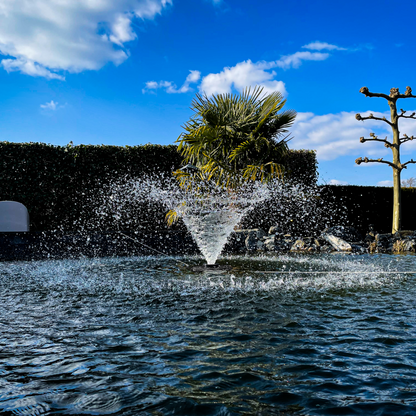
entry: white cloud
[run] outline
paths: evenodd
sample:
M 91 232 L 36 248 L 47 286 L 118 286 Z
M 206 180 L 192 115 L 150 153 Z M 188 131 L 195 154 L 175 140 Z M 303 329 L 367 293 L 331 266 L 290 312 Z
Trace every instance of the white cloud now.
M 313 149 L 317 151 L 318 160 L 333 160 L 341 156 L 350 155 L 355 158 L 367 156 L 373 158 L 381 157 L 391 161 L 391 150 L 385 148 L 381 142 L 360 142 L 360 137 L 370 138 L 370 133 L 374 133 L 382 139 L 387 137 L 391 142 L 392 136 L 390 125 L 381 121 L 373 120 L 357 121 L 355 117 L 356 112 L 342 112 L 335 114 L 316 115 L 312 113 L 298 113 L 291 131 L 293 138 L 290 142 L 291 147 L 299 149 Z M 416 136 L 416 121 L 409 119 L 400 119 L 400 131 L 410 136 Z M 402 162 L 407 161 L 416 150 L 416 140 L 404 143 L 401 147 Z M 376 117 L 390 117 L 389 112 L 382 113 L 374 111 L 368 111 L 360 113 L 364 117 L 371 113 Z
M 292 54 L 282 56 L 280 59 L 273 61 L 265 61 L 253 62 L 249 59 L 239 63 L 231 67 L 224 67 L 219 73 L 211 73 L 203 77 L 198 90 L 208 95 L 230 93 L 233 89 L 240 92 L 247 87 L 262 86 L 265 93 L 279 92 L 286 96 L 287 94 L 284 82 L 276 79 L 277 74 L 273 69 L 283 69 L 298 68 L 304 61 L 322 61 L 328 59 L 330 55 L 329 53 L 303 51 L 299 51 Z M 168 93 L 183 92 L 190 91 L 189 82 L 196 82 L 200 79 L 188 81 L 189 75 L 184 85 L 178 89 L 174 83 L 170 81 L 162 81 L 158 82 L 152 81 L 147 82 L 143 92 L 153 91 L 159 88 L 164 88 Z
M 325 42 L 315 41 L 301 47 L 303 48 L 311 50 L 319 50 L 317 51 L 326 50 L 347 50 L 346 48 L 340 47 L 336 45 L 330 44 Z
M 276 79 L 277 74 L 273 69 L 283 69 L 298 68 L 304 61 L 324 61 L 330 57 L 330 53 L 303 51 L 299 51 L 292 54 L 286 55 L 274 61 L 265 61 L 253 62 L 249 59 L 239 63 L 231 67 L 224 67 L 219 73 L 211 73 L 203 77 L 198 89 L 207 95 L 230 93 L 233 89 L 240 92 L 247 87 L 262 86 L 265 93 L 279 92 L 286 96 L 287 94 L 284 82 Z M 162 81 L 158 82 L 152 81 L 147 82 L 145 87 L 143 93 L 162 88 L 169 93 L 181 93 L 190 91 L 189 83 L 198 81 L 200 76 L 199 71 L 190 71 L 198 73 L 198 79 L 189 81 L 189 75 L 182 87 L 178 89 L 174 83 L 170 81 Z M 345 50 L 341 48 L 322 42 L 314 42 L 303 47 L 308 47 L 318 49 L 337 50 Z
M 173 0 L 14 0 L 0 0 L 0 54 L 7 57 L 0 62 L 8 72 L 19 71 L 28 75 L 45 77 L 49 79 L 65 79 L 59 71 L 79 72 L 85 70 L 97 70 L 110 61 L 117 65 L 128 58 L 129 53 L 124 44 L 135 39 L 137 35 L 132 28 L 132 24 L 135 19 L 152 19 L 164 9 Z
M 262 61 L 254 63 L 251 60 L 243 61 L 232 67 L 225 67 L 221 72 L 209 74 L 203 78 L 200 86 L 200 90 L 208 95 L 224 93 L 230 93 L 233 88 L 240 92 L 245 88 L 251 86 L 262 86 L 267 94 L 276 91 L 286 95 L 286 90 L 284 82 L 275 79 L 277 73 L 272 69 L 279 68 L 284 69 L 297 68 L 301 65 L 303 61 L 322 61 L 330 56 L 326 53 L 297 52 L 293 54 L 284 56 L 275 61 Z
M 328 53 L 301 51 L 302 52 L 297 52 L 293 54 L 287 55 L 282 57 L 278 60 L 270 63 L 271 67 L 277 67 L 285 69 L 293 68 L 297 68 L 301 65 L 303 61 L 321 61 L 325 60 L 330 56 Z
M 393 181 L 389 180 L 385 180 L 383 181 L 379 181 L 377 184 L 377 186 L 388 187 L 392 187 L 393 185 Z
M 330 185 L 349 185 L 349 183 L 348 182 L 342 181 L 336 179 L 332 179 L 327 183 Z
M 158 81 L 160 82 L 152 81 L 146 82 L 145 87 L 142 91 L 143 93 L 150 92 L 154 91 L 158 89 L 164 89 L 168 93 L 185 93 L 191 90 L 190 84 L 198 82 L 201 76 L 200 72 L 195 70 L 191 70 L 186 79 L 183 85 L 178 89 L 176 85 L 169 81 Z
M 132 14 L 127 14 L 123 15 L 118 15 L 112 27 L 112 33 L 109 37 L 110 41 L 120 46 L 123 46 L 123 43 L 134 40 L 137 36 L 133 31 L 131 27 Z
M 224 68 L 220 73 L 212 73 L 204 77 L 199 88 L 203 92 L 208 95 L 225 93 L 229 93 L 233 88 L 241 92 L 245 87 L 258 85 L 263 86 L 266 92 L 278 91 L 285 95 L 286 93 L 285 84 L 281 81 L 274 80 L 276 73 L 273 71 L 269 73 L 266 69 L 270 68 L 269 63 L 264 62 L 254 63 L 249 60 L 237 64 L 233 67 Z
M 390 151 L 379 143 L 373 142 L 360 143 L 359 137 L 369 137 L 370 132 L 374 132 L 384 137 L 389 133 L 387 129 L 388 125 L 382 122 L 374 120 L 370 120 L 363 122 L 355 120 L 355 112 L 342 112 L 335 114 L 316 115 L 312 113 L 299 113 L 291 130 L 292 136 L 294 137 L 291 141 L 291 147 L 298 148 L 313 149 L 317 151 L 317 156 L 319 160 L 333 160 L 340 156 L 349 155 L 362 155 L 384 157 Z M 384 116 L 384 114 L 373 112 L 375 116 Z M 370 112 L 362 113 L 363 117 Z
M 20 58 L 16 59 L 4 59 L 0 62 L 3 67 L 8 73 L 10 72 L 19 71 L 25 74 L 32 76 L 37 76 L 44 77 L 48 79 L 53 79 L 64 80 L 65 78 L 58 74 L 54 73 L 50 71 L 44 67 L 32 61 L 28 61 Z
M 41 104 L 40 107 L 45 110 L 49 110 L 54 111 L 58 108 L 58 102 L 54 102 L 52 99 L 51 101 L 44 104 Z

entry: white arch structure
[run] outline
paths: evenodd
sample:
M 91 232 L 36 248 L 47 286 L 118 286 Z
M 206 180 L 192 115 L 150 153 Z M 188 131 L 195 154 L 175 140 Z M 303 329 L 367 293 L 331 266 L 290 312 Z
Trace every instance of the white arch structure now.
M 29 216 L 27 208 L 22 204 L 18 202 L 12 201 L 0 201 L 0 232 L 25 232 L 29 231 Z

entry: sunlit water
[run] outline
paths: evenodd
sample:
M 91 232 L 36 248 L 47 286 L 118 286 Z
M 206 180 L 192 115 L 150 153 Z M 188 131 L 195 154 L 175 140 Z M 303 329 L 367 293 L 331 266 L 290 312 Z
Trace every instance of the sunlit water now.
M 172 258 L 164 257 L 0 263 L 0 412 L 19 415 L 66 414 L 167 415 L 276 415 L 281 414 L 322 415 L 358 414 L 367 415 L 416 415 L 416 256 L 329 256 L 305 256 L 261 257 L 256 258 L 232 257 L 223 260 L 234 267 L 227 271 L 193 272 L 191 267 L 203 263 L 202 258 Z

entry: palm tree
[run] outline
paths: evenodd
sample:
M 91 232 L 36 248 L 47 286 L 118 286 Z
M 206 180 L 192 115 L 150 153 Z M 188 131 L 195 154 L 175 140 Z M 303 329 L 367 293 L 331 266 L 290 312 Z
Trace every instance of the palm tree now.
M 283 169 L 281 164 L 288 149 L 287 143 L 289 134 L 287 129 L 292 125 L 296 116 L 296 112 L 292 110 L 281 111 L 286 102 L 281 93 L 275 92 L 268 94 L 263 93 L 263 88 L 255 87 L 252 91 L 249 87 L 240 94 L 221 94 L 210 97 L 197 94 L 190 107 L 195 113 L 183 127 L 185 131 L 177 138 L 178 148 L 184 158 L 184 162 L 193 165 L 199 168 L 200 175 L 207 179 L 214 179 L 217 183 L 230 187 L 238 186 L 242 179 L 266 181 L 275 176 L 282 175 Z M 183 171 L 176 171 L 176 175 L 184 183 L 190 174 Z

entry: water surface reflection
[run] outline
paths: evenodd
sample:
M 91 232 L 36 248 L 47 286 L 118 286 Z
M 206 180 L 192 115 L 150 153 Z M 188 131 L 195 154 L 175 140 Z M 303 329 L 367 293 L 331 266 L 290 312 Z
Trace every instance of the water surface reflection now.
M 5 263 L 0 264 L 0 409 L 18 415 L 62 414 L 182 415 L 365 414 L 416 414 L 416 379 L 415 284 L 416 257 L 411 256 L 376 256 L 233 257 L 222 260 L 234 266 L 230 271 L 195 272 L 171 258 L 162 257 Z M 201 258 L 182 259 L 192 265 L 200 264 Z

